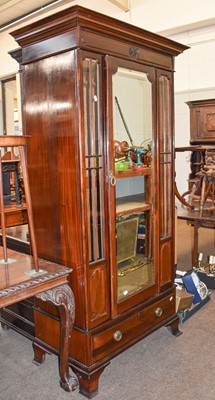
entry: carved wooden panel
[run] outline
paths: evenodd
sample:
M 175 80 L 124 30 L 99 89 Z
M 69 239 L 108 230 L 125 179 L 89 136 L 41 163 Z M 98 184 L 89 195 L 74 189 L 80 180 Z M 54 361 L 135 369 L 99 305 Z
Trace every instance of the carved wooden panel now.
M 97 324 L 99 320 L 103 321 L 109 317 L 108 309 L 109 297 L 107 289 L 107 274 L 105 266 L 100 265 L 100 266 L 90 268 L 90 306 L 90 319 L 92 324 Z
M 161 260 L 161 273 L 160 277 L 161 281 L 161 287 L 169 283 L 170 283 L 173 278 L 173 258 L 172 254 L 173 252 L 171 240 L 166 240 L 161 246 L 160 258 Z
M 215 143 L 215 99 L 211 99 L 209 100 L 204 100 L 187 102 L 190 109 L 190 144 L 201 143 L 211 143 L 211 144 Z

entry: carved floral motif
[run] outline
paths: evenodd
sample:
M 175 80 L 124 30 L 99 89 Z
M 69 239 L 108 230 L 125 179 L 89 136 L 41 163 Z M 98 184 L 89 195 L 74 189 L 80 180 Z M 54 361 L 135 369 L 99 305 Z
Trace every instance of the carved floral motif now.
M 71 289 L 68 284 L 65 284 L 46 291 L 36 295 L 36 297 L 46 302 L 52 303 L 53 304 L 59 307 L 61 305 L 67 308 L 69 312 L 72 324 L 74 323 L 75 313 L 75 304 L 74 295 Z

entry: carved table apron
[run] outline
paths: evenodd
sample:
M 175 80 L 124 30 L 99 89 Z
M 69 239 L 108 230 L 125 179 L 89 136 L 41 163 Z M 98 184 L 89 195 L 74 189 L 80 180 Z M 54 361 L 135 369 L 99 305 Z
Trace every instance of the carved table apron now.
M 9 251 L 9 256 L 8 263 L 4 263 L 3 259 L 3 249 L 0 247 L 0 309 L 31 297 L 35 296 L 46 302 L 52 303 L 58 307 L 60 319 L 60 339 L 59 362 L 60 385 L 64 390 L 69 391 L 75 390 L 77 386 L 77 380 L 69 375 L 69 364 L 68 360 L 69 342 L 73 325 L 75 313 L 75 307 L 74 296 L 67 279 L 72 270 L 69 268 L 45 260 L 39 259 L 39 273 L 34 273 L 34 267 L 33 260 L 31 256 L 13 251 Z

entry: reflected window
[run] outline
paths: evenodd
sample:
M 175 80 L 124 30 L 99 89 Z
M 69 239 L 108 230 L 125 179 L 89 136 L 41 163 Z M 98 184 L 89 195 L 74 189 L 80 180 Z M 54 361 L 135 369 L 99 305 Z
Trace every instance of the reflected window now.
M 3 135 L 12 135 L 20 133 L 20 125 L 18 107 L 17 90 L 17 86 L 16 75 L 7 79 L 1 81 L 2 95 L 2 111 L 1 109 L 2 117 L 2 127 L 1 127 Z

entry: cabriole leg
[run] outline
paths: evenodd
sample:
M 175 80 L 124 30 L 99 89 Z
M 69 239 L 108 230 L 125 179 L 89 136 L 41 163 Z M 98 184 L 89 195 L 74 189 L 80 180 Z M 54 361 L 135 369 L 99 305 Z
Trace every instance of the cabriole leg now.
M 59 364 L 60 384 L 63 389 L 68 392 L 75 390 L 78 385 L 77 379 L 74 377 L 70 377 L 69 372 L 69 364 L 68 359 L 70 338 L 75 316 L 75 305 L 74 296 L 72 291 L 68 284 L 65 284 L 60 286 L 37 295 L 37 297 L 44 301 L 46 301 L 55 305 L 58 307 L 60 318 L 60 343 L 59 360 Z

